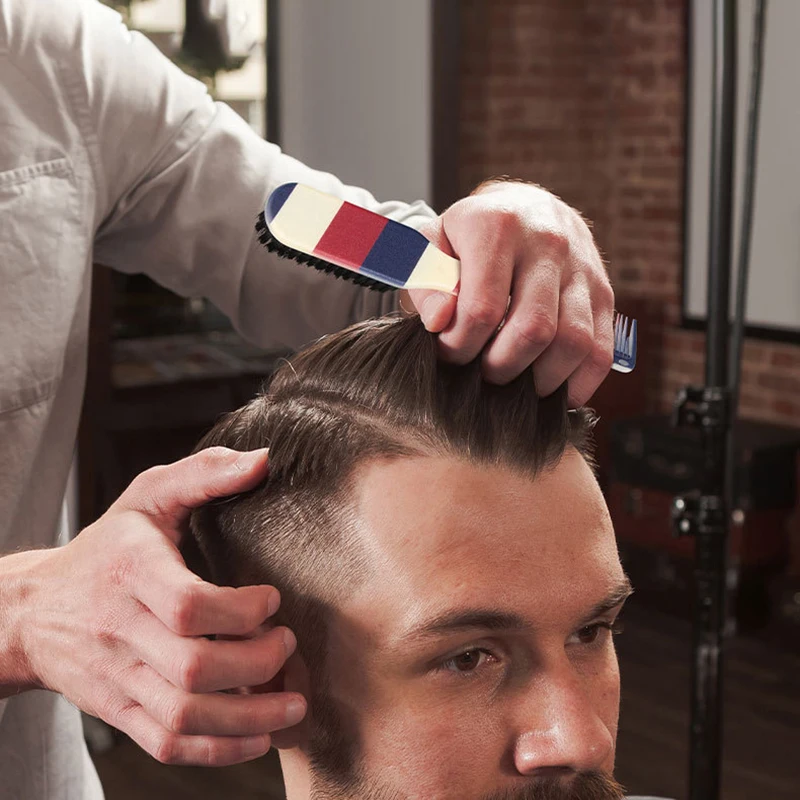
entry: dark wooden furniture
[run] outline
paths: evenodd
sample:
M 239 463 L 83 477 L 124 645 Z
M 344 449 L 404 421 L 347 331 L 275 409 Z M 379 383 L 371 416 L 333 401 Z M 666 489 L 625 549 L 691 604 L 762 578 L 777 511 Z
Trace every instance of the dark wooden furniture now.
M 79 443 L 80 523 L 82 527 L 99 517 L 137 474 L 153 465 L 172 462 L 189 454 L 203 433 L 208 430 L 221 415 L 244 404 L 255 395 L 271 373 L 276 360 L 287 353 L 264 353 L 248 345 L 230 330 L 135 339 L 113 339 L 113 287 L 109 271 L 102 267 L 95 267 L 88 372 Z

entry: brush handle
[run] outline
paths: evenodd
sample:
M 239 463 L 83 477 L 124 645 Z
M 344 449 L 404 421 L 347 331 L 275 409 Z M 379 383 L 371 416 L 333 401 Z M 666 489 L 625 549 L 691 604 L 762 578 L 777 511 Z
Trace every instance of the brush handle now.
M 457 295 L 460 278 L 460 262 L 437 248 L 415 229 L 303 184 L 289 183 L 280 186 L 271 193 L 265 206 L 264 217 L 270 234 L 283 246 L 398 289 L 429 289 Z

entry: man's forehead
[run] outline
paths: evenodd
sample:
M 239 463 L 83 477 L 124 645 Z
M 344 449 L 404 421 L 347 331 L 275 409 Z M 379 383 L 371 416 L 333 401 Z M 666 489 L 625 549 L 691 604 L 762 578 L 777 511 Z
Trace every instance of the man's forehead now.
M 556 602 L 570 594 L 580 603 L 576 591 L 582 587 L 590 605 L 623 579 L 605 503 L 586 463 L 574 453 L 534 480 L 506 469 L 479 466 L 445 458 L 400 459 L 372 464 L 360 472 L 356 494 L 359 534 L 370 553 L 370 576 L 363 590 L 375 601 L 384 592 L 398 604 L 398 617 L 422 617 L 452 607 L 482 606 L 502 601 L 513 606 L 523 593 L 532 599 L 547 597 Z
M 438 550 L 473 545 L 504 543 L 548 547 L 552 541 L 561 553 L 575 541 L 585 546 L 589 540 L 611 532 L 606 506 L 589 467 L 579 455 L 570 452 L 557 464 L 532 478 L 507 468 L 490 465 L 479 465 L 447 457 L 414 457 L 369 462 L 360 469 L 355 481 L 355 511 L 363 542 L 368 549 L 378 554 L 419 550 L 427 556 Z M 556 531 L 562 533 L 555 541 L 551 534 Z

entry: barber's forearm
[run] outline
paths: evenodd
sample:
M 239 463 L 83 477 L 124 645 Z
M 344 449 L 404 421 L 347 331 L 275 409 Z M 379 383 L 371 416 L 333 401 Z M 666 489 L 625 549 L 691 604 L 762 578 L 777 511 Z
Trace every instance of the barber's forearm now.
M 25 628 L 33 623 L 27 614 L 28 602 L 36 588 L 37 566 L 49 556 L 47 550 L 37 550 L 13 554 L 0 558 L 0 699 L 8 697 L 37 687 L 25 647 Z

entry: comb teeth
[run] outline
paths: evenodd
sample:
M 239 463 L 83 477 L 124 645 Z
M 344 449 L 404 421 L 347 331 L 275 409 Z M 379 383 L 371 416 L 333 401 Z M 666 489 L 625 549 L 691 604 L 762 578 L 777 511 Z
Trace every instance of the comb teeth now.
M 367 287 L 380 292 L 393 291 L 394 287 L 333 264 L 325 260 L 286 246 L 280 242 L 271 234 L 267 225 L 263 211 L 259 216 L 256 225 L 259 242 L 270 251 L 282 257 L 292 259 L 299 263 L 361 286 Z
M 617 312 L 614 327 L 614 358 L 612 369 L 624 373 L 629 373 L 635 368 L 637 356 L 637 321 Z

